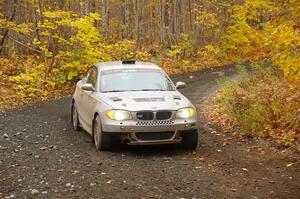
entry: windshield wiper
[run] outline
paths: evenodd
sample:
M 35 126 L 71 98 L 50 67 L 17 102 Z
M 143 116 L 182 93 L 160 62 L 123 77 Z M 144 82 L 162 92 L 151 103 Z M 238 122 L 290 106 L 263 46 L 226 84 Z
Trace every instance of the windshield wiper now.
M 135 91 L 139 91 L 137 90 L 111 90 L 109 91 L 104 91 L 101 93 L 105 93 L 116 92 L 124 92 Z
M 126 90 L 111 90 L 109 91 L 104 91 L 101 93 L 105 93 L 116 92 L 126 92 Z
M 123 92 L 138 91 L 167 91 L 169 90 L 159 89 L 142 89 L 140 90 L 117 90 L 103 91 L 102 93 L 119 92 Z
M 168 90 L 160 89 L 143 89 L 140 91 L 166 91 Z

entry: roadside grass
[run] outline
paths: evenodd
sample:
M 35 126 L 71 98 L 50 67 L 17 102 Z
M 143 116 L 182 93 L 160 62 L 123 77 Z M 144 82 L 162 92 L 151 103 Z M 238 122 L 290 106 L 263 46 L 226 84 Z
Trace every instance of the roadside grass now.
M 270 137 L 275 138 L 277 144 L 287 147 L 300 142 L 300 80 L 289 81 L 277 70 L 271 67 L 261 68 L 251 72 L 247 72 L 242 65 L 238 66 L 239 76 L 238 80 L 229 80 L 224 77 L 218 80 L 221 88 L 205 108 L 204 115 L 214 123 L 222 127 L 225 132 L 234 132 L 237 134 L 245 136 L 253 136 Z

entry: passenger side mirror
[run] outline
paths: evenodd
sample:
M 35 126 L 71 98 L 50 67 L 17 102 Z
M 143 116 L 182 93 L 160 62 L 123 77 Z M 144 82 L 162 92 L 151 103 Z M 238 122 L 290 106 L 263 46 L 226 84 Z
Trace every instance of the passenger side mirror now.
M 95 90 L 92 84 L 89 83 L 85 83 L 87 84 L 82 85 L 81 89 L 87 91 L 95 91 Z
M 177 82 L 176 85 L 176 89 L 182 89 L 186 87 L 187 86 L 185 82 Z

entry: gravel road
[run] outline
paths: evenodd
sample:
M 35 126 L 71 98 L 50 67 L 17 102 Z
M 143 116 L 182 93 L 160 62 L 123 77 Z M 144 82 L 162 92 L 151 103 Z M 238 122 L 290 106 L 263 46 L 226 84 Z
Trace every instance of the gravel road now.
M 299 152 L 288 149 L 278 149 L 268 139 L 238 138 L 214 129 L 205 120 L 201 118 L 201 126 L 200 144 L 196 151 L 187 151 L 176 145 L 142 147 L 121 145 L 114 147 L 110 152 L 101 152 L 96 150 L 92 142 L 92 138 L 84 131 L 74 132 L 70 123 L 70 96 L 61 100 L 49 101 L 36 105 L 28 106 L 0 114 L 0 198 L 296 198 L 300 198 L 300 161 Z M 233 67 L 224 67 L 216 69 L 208 69 L 194 73 L 192 79 L 189 78 L 190 74 L 173 77 L 174 81 L 181 80 L 188 82 L 188 87 L 182 91 L 201 111 L 202 102 L 217 90 L 216 78 L 223 72 L 231 78 L 235 75 Z

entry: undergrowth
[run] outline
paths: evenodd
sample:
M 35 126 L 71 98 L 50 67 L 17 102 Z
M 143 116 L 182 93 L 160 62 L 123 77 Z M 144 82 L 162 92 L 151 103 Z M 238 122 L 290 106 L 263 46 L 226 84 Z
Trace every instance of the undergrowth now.
M 211 120 L 223 127 L 226 132 L 234 132 L 242 135 L 255 136 L 271 137 L 275 138 L 277 143 L 284 146 L 290 146 L 296 142 L 300 142 L 300 80 L 291 81 L 286 78 L 277 70 L 271 67 L 260 67 L 251 72 L 247 72 L 241 64 L 238 68 L 239 74 L 238 79 L 233 80 L 229 80 L 225 78 L 221 78 L 219 82 L 221 89 L 213 99 L 213 103 L 206 107 L 205 115 Z

